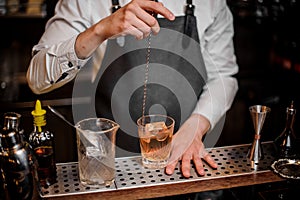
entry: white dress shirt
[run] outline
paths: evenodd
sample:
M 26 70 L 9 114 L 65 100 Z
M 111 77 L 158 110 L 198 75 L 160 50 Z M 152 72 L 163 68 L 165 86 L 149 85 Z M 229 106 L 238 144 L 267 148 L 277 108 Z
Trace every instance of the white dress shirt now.
M 48 92 L 62 86 L 76 77 L 82 67 L 86 67 L 89 63 L 93 69 L 92 81 L 99 69 L 105 52 L 106 42 L 101 44 L 91 57 L 83 60 L 78 58 L 75 52 L 74 46 L 77 35 L 82 32 L 103 18 L 111 14 L 111 0 L 62 0 L 58 2 L 55 11 L 55 15 L 47 22 L 45 31 L 38 44 L 33 47 L 32 51 L 34 55 L 30 63 L 27 73 L 28 84 L 34 93 L 39 94 Z M 230 108 L 238 88 L 237 80 L 232 76 L 238 72 L 238 68 L 234 51 L 232 38 L 234 33 L 233 30 L 233 19 L 230 11 L 226 4 L 226 0 L 194 0 L 195 10 L 195 15 L 197 19 L 197 25 L 200 41 L 201 49 L 206 67 L 208 80 L 193 112 L 204 116 L 211 122 L 211 129 L 215 126 L 218 121 L 226 112 Z M 178 17 L 184 15 L 184 9 L 186 4 L 186 0 L 159 0 Z M 121 7 L 130 1 L 129 0 L 120 0 Z M 56 82 L 65 73 L 66 76 L 60 81 Z

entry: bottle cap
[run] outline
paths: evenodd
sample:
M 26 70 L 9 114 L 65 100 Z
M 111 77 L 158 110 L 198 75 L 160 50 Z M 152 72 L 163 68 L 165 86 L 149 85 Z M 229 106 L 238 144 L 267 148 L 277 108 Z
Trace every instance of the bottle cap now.
M 46 114 L 46 110 L 42 109 L 42 108 L 40 100 L 37 100 L 35 106 L 35 110 L 34 110 L 30 113 L 34 116 L 42 116 Z
M 45 126 L 46 124 L 45 116 L 46 112 L 46 110 L 42 109 L 41 103 L 40 100 L 37 100 L 35 106 L 35 110 L 34 110 L 30 113 L 33 115 L 34 119 L 34 124 L 39 127 L 39 131 L 41 131 L 41 126 Z
M 13 112 L 8 112 L 4 114 L 4 128 L 7 129 L 14 129 L 18 130 L 18 126 L 19 126 L 21 115 L 19 113 Z

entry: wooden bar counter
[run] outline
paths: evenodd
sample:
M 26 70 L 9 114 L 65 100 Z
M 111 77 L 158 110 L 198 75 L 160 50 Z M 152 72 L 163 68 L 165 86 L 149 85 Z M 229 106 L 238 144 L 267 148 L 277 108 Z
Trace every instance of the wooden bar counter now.
M 173 175 L 166 175 L 163 169 L 147 169 L 142 166 L 141 161 L 141 157 L 136 157 L 116 158 L 116 175 L 115 184 L 108 187 L 91 188 L 82 186 L 79 181 L 78 174 L 77 163 L 57 164 L 58 178 L 58 182 L 47 188 L 41 188 L 40 194 L 43 199 L 66 199 L 68 200 L 87 199 L 91 200 L 96 199 L 140 199 L 160 197 L 178 195 L 206 191 L 232 188 L 236 187 L 247 186 L 284 181 L 285 180 L 272 172 L 270 167 L 274 160 L 273 153 L 273 146 L 271 142 L 263 143 L 264 157 L 255 170 L 251 168 L 250 162 L 247 158 L 247 152 L 250 144 L 221 147 L 210 149 L 210 153 L 218 164 L 218 169 L 213 169 L 205 164 L 205 176 L 199 176 L 195 171 L 194 166 L 192 167 L 190 179 L 182 177 L 179 166 L 177 167 Z

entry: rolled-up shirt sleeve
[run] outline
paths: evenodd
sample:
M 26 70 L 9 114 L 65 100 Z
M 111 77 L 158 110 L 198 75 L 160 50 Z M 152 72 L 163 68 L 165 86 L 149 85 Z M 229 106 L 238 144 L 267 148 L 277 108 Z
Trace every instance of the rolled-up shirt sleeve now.
M 50 48 L 45 47 L 38 51 L 33 57 L 31 61 L 30 66 L 27 71 L 27 78 L 28 84 L 32 91 L 37 94 L 45 93 L 60 87 L 68 82 L 73 79 L 81 68 L 85 64 L 87 60 L 82 60 L 78 59 L 74 50 L 74 45 L 76 38 L 74 37 L 69 40 L 59 44 L 51 46 Z M 33 51 L 37 51 L 34 47 Z
M 83 60 L 78 58 L 75 52 L 75 41 L 80 32 L 84 31 L 90 24 L 87 16 L 83 15 L 83 13 L 89 13 L 88 10 L 87 4 L 80 5 L 72 1 L 60 1 L 59 4 L 56 8 L 56 14 L 47 22 L 45 31 L 38 44 L 33 47 L 32 52 L 32 58 L 29 65 L 26 76 L 28 84 L 32 91 L 37 94 L 40 94 L 48 92 L 60 87 L 73 79 L 80 70 L 85 64 L 89 58 Z M 86 12 L 72 12 L 72 10 L 78 10 L 78 5 L 82 11 L 83 8 Z

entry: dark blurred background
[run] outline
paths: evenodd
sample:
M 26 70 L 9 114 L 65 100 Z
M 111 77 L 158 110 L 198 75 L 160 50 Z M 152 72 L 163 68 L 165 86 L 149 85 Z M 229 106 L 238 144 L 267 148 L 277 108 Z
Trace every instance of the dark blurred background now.
M 237 58 L 240 70 L 236 76 L 239 82 L 239 90 L 231 109 L 227 114 L 223 132 L 217 144 L 218 146 L 248 143 L 252 142 L 254 131 L 248 107 L 255 104 L 261 104 L 269 106 L 272 110 L 270 113 L 263 129 L 262 140 L 267 141 L 274 140 L 284 128 L 286 107 L 294 100 L 295 107 L 300 109 L 300 101 L 298 87 L 300 80 L 300 64 L 299 33 L 298 29 L 300 16 L 299 2 L 295 0 L 228 0 L 227 2 L 234 16 L 235 35 L 234 40 Z M 30 4 L 28 0 L 10 1 L 0 0 L 0 24 L 1 28 L 0 35 L 1 40 L 0 45 L 0 118 L 2 126 L 2 117 L 5 112 L 12 111 L 22 114 L 21 125 L 28 135 L 32 130 L 32 118 L 30 112 L 33 110 L 36 98 L 42 100 L 43 106 L 50 105 L 54 106 L 72 122 L 72 82 L 63 87 L 44 95 L 34 95 L 28 87 L 25 75 L 31 56 L 31 49 L 38 41 L 44 30 L 46 21 L 53 15 L 57 0 L 41 0 L 40 3 Z M 58 118 L 48 111 L 47 115 L 49 128 L 55 133 L 56 142 L 57 162 L 63 162 L 76 161 L 76 150 L 75 131 Z M 299 135 L 299 123 L 296 115 L 295 132 Z

